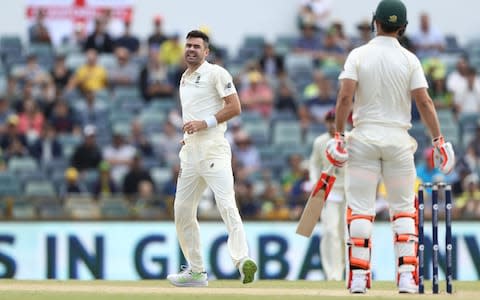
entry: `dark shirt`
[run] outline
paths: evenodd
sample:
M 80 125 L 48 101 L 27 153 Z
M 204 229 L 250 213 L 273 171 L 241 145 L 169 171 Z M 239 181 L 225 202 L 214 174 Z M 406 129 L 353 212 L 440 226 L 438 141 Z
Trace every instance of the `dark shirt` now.
M 112 39 L 108 33 L 104 33 L 100 35 L 95 35 L 95 33 L 91 33 L 93 34 L 89 35 L 85 43 L 84 50 L 93 49 L 91 48 L 96 49 L 98 53 L 111 53 L 113 52 L 114 44 Z
M 152 183 L 153 186 L 154 184 L 150 174 L 147 170 L 141 169 L 139 170 L 130 170 L 126 175 L 124 179 L 123 186 L 123 192 L 128 195 L 134 195 L 138 193 L 138 189 L 140 181 L 148 181 Z
M 102 159 L 102 154 L 100 150 L 96 145 L 92 147 L 82 144 L 76 148 L 72 157 L 71 161 L 71 165 L 77 169 L 77 170 L 82 171 L 89 169 L 93 169 L 97 168 Z
M 133 36 L 122 36 L 118 38 L 115 43 L 115 46 L 119 47 L 123 47 L 128 49 L 131 53 L 133 53 L 137 52 L 140 46 L 140 44 L 139 39 Z

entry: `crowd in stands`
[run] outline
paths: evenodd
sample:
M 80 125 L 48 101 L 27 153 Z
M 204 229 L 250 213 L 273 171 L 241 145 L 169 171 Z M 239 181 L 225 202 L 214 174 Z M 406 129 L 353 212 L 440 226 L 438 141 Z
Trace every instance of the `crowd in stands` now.
M 96 17 L 92 32 L 85 35 L 80 27 L 55 47 L 43 22 L 47 17 L 41 9 L 36 20 L 28 30 L 29 40 L 25 45 L 18 37 L 0 36 L 1 69 L 0 117 L 0 219 L 105 218 L 171 218 L 177 177 L 180 170 L 178 155 L 182 134 L 177 87 L 184 69 L 182 33 L 167 34 L 163 30 L 165 19 L 159 16 L 153 18 L 153 30 L 146 40 L 141 40 L 131 30 L 131 20 L 125 21 L 122 33 L 116 35 L 109 31 L 109 12 Z M 309 178 L 308 161 L 313 140 L 326 131 L 324 116 L 335 107 L 339 73 L 350 50 L 368 42 L 373 36 L 370 21 L 359 20 L 356 35 L 346 35 L 341 20 L 331 20 L 331 1 L 302 0 L 298 12 L 298 34 L 279 36 L 272 42 L 261 36 L 245 36 L 237 53 L 230 53 L 212 39 L 209 61 L 223 65 L 232 73 L 242 104 L 242 115 L 230 121 L 227 136 L 232 146 L 236 196 L 241 215 L 246 219 L 297 220 L 315 179 Z M 434 101 L 446 139 L 453 142 L 458 159 L 454 173 L 444 176 L 430 164 L 430 139 L 413 104 L 411 135 L 417 139 L 418 182 L 445 182 L 452 184 L 455 197 L 455 218 L 480 218 L 480 82 L 477 72 L 480 68 L 480 41 L 473 40 L 462 46 L 457 43 L 454 35 L 445 35 L 435 27 L 431 15 L 422 13 L 419 28 L 409 28 L 400 42 L 420 57 L 430 85 L 429 91 Z M 199 211 L 200 218 L 218 218 L 212 194 L 207 191 Z M 389 217 L 383 200 L 385 193 L 379 182 L 378 211 L 380 216 Z

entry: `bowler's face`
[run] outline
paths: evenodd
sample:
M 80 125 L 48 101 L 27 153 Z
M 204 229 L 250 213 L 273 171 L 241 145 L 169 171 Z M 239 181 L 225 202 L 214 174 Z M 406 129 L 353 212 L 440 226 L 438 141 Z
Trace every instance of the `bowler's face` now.
M 203 61 L 208 54 L 208 50 L 205 46 L 203 39 L 199 38 L 189 38 L 186 42 L 184 57 L 188 65 L 197 65 L 203 62 Z

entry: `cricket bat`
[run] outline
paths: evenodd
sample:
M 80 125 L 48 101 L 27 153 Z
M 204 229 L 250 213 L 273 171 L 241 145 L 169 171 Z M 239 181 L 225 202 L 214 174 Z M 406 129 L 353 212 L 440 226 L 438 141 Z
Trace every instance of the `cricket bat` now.
M 310 237 L 313 231 L 313 230 L 319 219 L 325 202 L 332 187 L 336 179 L 337 178 L 333 175 L 334 167 L 330 165 L 321 175 L 311 192 L 297 226 L 296 233 L 305 237 Z

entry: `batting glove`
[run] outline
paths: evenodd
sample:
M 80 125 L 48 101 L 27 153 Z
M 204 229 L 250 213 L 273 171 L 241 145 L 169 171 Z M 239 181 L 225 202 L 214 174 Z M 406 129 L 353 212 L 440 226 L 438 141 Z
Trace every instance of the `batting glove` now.
M 337 132 L 334 137 L 327 142 L 326 152 L 326 156 L 330 163 L 336 167 L 342 168 L 344 165 L 348 159 L 348 153 L 345 147 L 345 140 L 344 135 Z
M 445 142 L 443 135 L 433 139 L 432 141 L 434 148 L 432 157 L 434 166 L 438 168 L 442 173 L 447 174 L 451 172 L 455 164 L 455 156 L 453 148 L 450 142 Z

